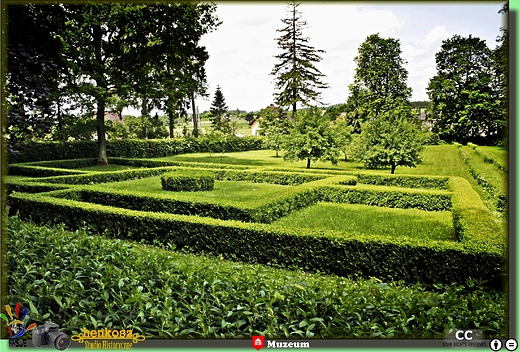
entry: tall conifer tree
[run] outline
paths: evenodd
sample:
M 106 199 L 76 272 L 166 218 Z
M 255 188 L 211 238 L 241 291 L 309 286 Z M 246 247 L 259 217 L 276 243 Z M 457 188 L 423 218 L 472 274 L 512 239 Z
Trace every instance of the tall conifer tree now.
M 310 38 L 303 37 L 302 30 L 308 23 L 301 18 L 301 13 L 298 9 L 300 4 L 294 2 L 288 5 L 289 18 L 282 19 L 285 27 L 276 31 L 283 34 L 277 39 L 278 46 L 283 52 L 275 57 L 281 61 L 274 68 L 270 74 L 276 76 L 275 83 L 276 89 L 280 91 L 274 94 L 276 104 L 282 107 L 292 107 L 292 116 L 295 117 L 297 103 L 301 103 L 305 105 L 309 106 L 311 102 L 319 102 L 320 96 L 319 90 L 328 88 L 328 85 L 321 80 L 325 76 L 313 65 L 323 59 L 318 55 L 326 51 L 316 49 L 308 44 Z
M 225 133 L 229 133 L 230 131 L 229 120 L 226 115 L 227 115 L 228 107 L 225 102 L 225 99 L 221 90 L 220 86 L 217 86 L 215 93 L 214 99 L 210 108 L 212 125 L 215 131 L 219 131 Z

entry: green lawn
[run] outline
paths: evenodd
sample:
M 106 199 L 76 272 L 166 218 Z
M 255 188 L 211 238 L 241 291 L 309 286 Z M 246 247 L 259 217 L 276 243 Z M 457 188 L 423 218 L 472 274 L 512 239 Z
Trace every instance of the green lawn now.
M 253 151 L 229 153 L 199 153 L 185 154 L 168 157 L 158 158 L 154 160 L 218 163 L 237 165 L 282 167 L 306 169 L 306 160 L 296 162 L 284 161 L 282 157 L 276 158 L 273 150 L 259 150 Z M 456 147 L 452 145 L 440 145 L 438 146 L 427 146 L 423 153 L 423 162 L 415 168 L 405 167 L 400 166 L 396 168 L 396 174 L 404 174 L 446 176 L 460 176 L 469 179 L 473 178 L 466 169 Z M 361 171 L 365 170 L 361 163 L 349 161 L 340 160 L 336 166 L 329 162 L 314 162 L 310 165 L 312 169 L 333 169 L 338 170 Z M 377 172 L 390 174 L 390 168 L 370 171 Z
M 433 212 L 414 209 L 398 209 L 350 204 L 319 203 L 289 215 L 272 223 L 276 225 L 303 228 L 310 228 L 340 231 L 349 234 L 369 234 L 399 237 L 403 236 L 426 239 L 441 240 L 454 240 L 454 234 L 451 212 Z
M 187 192 L 176 192 L 166 191 L 162 189 L 160 176 L 147 178 L 105 184 L 108 189 L 127 190 L 142 194 L 164 196 L 175 196 L 176 199 L 197 200 L 202 202 L 206 202 L 235 205 L 245 204 L 252 205 L 265 203 L 265 201 L 272 199 L 280 194 L 280 192 L 292 186 L 287 186 L 262 183 L 255 183 L 240 181 L 215 181 L 215 185 L 213 191 Z

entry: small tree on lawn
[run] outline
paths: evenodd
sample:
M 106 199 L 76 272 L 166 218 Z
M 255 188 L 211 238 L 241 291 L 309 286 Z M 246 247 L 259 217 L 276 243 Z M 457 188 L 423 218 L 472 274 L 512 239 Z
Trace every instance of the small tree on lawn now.
M 310 168 L 311 161 L 331 161 L 333 165 L 337 164 L 339 152 L 337 146 L 334 132 L 330 124 L 330 119 L 323 115 L 320 108 L 313 106 L 305 110 L 298 112 L 293 126 L 290 131 L 290 134 L 286 140 L 283 149 L 285 150 L 284 159 L 289 160 L 307 160 L 307 169 Z
M 228 135 L 230 132 L 229 120 L 227 114 L 228 108 L 225 102 L 225 99 L 221 90 L 220 86 L 217 86 L 214 99 L 210 108 L 211 115 L 210 119 L 212 122 L 212 126 L 215 131 L 219 131 Z
M 425 140 L 425 133 L 419 128 L 419 124 L 415 121 L 411 109 L 407 106 L 402 106 L 393 110 L 384 112 L 370 122 L 363 125 L 359 143 L 357 146 L 356 155 L 363 163 L 368 168 L 382 168 L 390 166 L 393 175 L 397 166 L 403 166 L 414 167 L 421 162 L 421 154 Z
M 291 126 L 291 122 L 286 114 L 280 109 L 272 105 L 260 111 L 261 120 L 259 120 L 262 128 L 261 131 L 262 135 L 265 136 L 264 145 L 267 149 L 275 150 L 277 158 L 279 156 L 279 152 L 282 148 L 285 140 L 290 131 Z

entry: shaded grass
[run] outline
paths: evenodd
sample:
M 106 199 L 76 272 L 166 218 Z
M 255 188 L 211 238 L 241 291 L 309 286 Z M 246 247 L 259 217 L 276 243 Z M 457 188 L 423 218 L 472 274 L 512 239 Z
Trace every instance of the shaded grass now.
M 262 203 L 266 200 L 277 196 L 277 194 L 291 186 L 262 183 L 254 183 L 243 181 L 223 181 L 215 180 L 213 191 L 183 192 L 176 192 L 166 191 L 162 189 L 160 176 L 154 177 L 104 184 L 110 189 L 134 191 L 136 194 L 157 195 L 174 195 L 176 199 L 183 200 L 183 199 L 190 200 L 208 201 L 213 203 L 230 204 L 237 204 L 246 203 L 250 205 L 257 203 Z
M 291 214 L 274 222 L 273 225 L 303 228 L 310 228 L 341 231 L 347 234 L 368 234 L 398 237 L 402 236 L 425 239 L 440 240 L 454 240 L 455 236 L 450 212 L 432 212 L 415 209 L 399 209 L 360 205 L 348 204 L 319 203 Z

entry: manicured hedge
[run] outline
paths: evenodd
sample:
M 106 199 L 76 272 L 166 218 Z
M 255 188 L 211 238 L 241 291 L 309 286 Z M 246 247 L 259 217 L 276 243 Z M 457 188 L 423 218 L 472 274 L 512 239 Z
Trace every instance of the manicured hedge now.
M 508 197 L 504 190 L 507 188 L 502 172 L 497 170 L 492 167 L 488 166 L 480 158 L 476 156 L 478 153 L 472 155 L 468 154 L 463 148 L 459 150 L 460 155 L 474 179 L 494 201 L 498 211 L 505 211 Z
M 108 140 L 106 148 L 108 157 L 147 158 L 152 158 L 170 156 L 185 153 L 218 151 L 221 152 L 235 152 L 262 149 L 262 139 L 257 137 L 229 137 L 217 142 L 208 139 L 204 137 L 196 138 L 146 140 Z M 53 142 L 29 141 L 15 154 L 9 155 L 9 163 L 15 163 L 28 162 L 44 160 L 50 160 L 92 158 L 96 158 L 98 154 L 98 145 L 96 141 Z
M 9 194 L 13 192 L 35 193 L 55 191 L 56 190 L 68 189 L 70 187 L 66 185 L 51 184 L 38 182 L 16 181 L 6 181 L 7 189 L 7 193 Z
M 53 160 L 33 162 L 24 163 L 23 165 L 38 166 L 50 168 L 71 169 L 81 168 L 86 167 L 95 166 L 97 162 L 97 158 L 82 158 L 80 159 L 73 159 L 57 160 Z
M 8 166 L 8 175 L 24 176 L 35 177 L 48 177 L 53 176 L 68 175 L 87 174 L 87 171 L 74 170 L 70 170 L 48 167 L 36 166 L 24 164 L 12 164 Z
M 110 157 L 108 160 L 109 164 L 113 164 L 133 166 L 146 167 L 176 166 L 203 168 L 231 169 L 247 169 L 256 168 L 256 167 L 237 165 L 220 164 L 208 163 L 190 162 L 172 161 L 167 161 L 150 159 L 130 158 L 123 158 Z
M 156 176 L 172 170 L 172 167 L 159 167 L 161 168 L 156 168 L 132 170 L 127 170 L 107 172 L 91 173 L 69 176 L 60 176 L 41 178 L 37 180 L 37 182 L 67 184 L 89 184 L 98 183 L 115 182 L 150 177 Z M 31 182 L 34 180 L 29 180 L 27 181 Z
M 97 232 L 116 238 L 123 238 L 150 243 L 174 244 L 176 248 L 219 255 L 230 259 L 263 264 L 274 264 L 287 267 L 351 277 L 375 277 L 385 280 L 402 280 L 409 283 L 421 282 L 429 284 L 442 283 L 466 283 L 469 278 L 484 279 L 497 288 L 501 283 L 503 255 L 484 246 L 447 241 L 435 241 L 367 235 L 352 235 L 328 231 L 282 228 L 269 225 L 255 224 L 179 215 L 136 211 L 49 197 L 42 194 L 30 194 L 12 193 L 11 198 L 11 214 L 18 212 L 23 220 L 29 218 L 38 223 L 62 223 L 72 229 L 87 225 Z
M 466 179 L 458 177 L 451 177 L 449 185 L 450 189 L 453 193 L 452 201 L 453 205 L 452 212 L 455 232 L 458 239 L 463 242 L 472 244 L 485 248 L 490 251 L 502 254 L 505 253 L 506 243 L 506 239 L 505 230 L 497 223 L 488 209 Z
M 384 186 L 358 185 L 354 187 L 350 186 L 337 186 L 332 185 L 319 188 L 320 199 L 326 202 L 356 204 L 397 208 L 413 208 L 432 211 L 449 211 L 451 208 L 451 193 L 444 191 L 428 190 L 399 190 Z
M 233 170 L 220 170 L 216 172 L 216 177 L 218 180 L 239 181 L 247 181 L 257 183 L 267 183 L 285 185 L 297 185 L 312 181 L 319 180 L 329 177 L 329 175 L 312 175 L 299 173 L 283 172 L 276 172 L 257 170 L 245 170 L 241 171 Z M 349 178 L 351 184 L 356 184 L 356 179 L 354 176 Z
M 446 190 L 448 186 L 448 177 L 418 176 L 387 175 L 379 174 L 358 173 L 357 175 L 358 183 L 376 185 L 392 186 L 410 188 L 422 188 Z
M 184 191 L 210 191 L 214 189 L 215 174 L 206 170 L 185 170 L 177 170 L 165 173 L 161 175 L 161 183 L 164 190 L 177 192 Z

